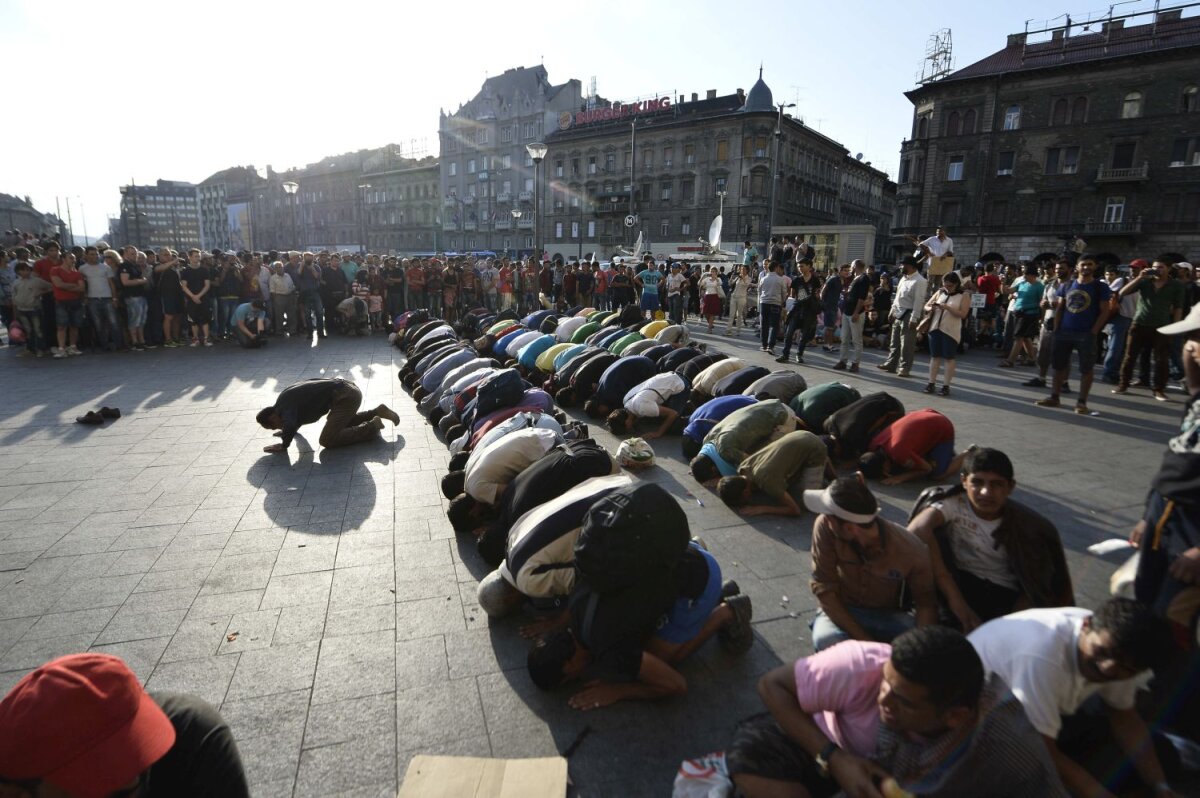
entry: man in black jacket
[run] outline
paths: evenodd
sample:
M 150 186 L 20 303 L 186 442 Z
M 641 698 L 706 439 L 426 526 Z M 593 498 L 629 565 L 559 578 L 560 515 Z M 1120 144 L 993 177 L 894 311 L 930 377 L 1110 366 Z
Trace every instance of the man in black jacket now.
M 262 427 L 279 431 L 280 442 L 263 448 L 267 453 L 281 453 L 287 449 L 300 426 L 314 422 L 329 414 L 319 438 L 320 445 L 326 448 L 340 447 L 373 439 L 383 427 L 383 418 L 395 424 L 399 422 L 399 415 L 383 403 L 368 412 L 359 412 L 363 394 L 351 380 L 340 378 L 318 378 L 302 381 L 283 390 L 273 405 L 258 412 L 256 419 Z

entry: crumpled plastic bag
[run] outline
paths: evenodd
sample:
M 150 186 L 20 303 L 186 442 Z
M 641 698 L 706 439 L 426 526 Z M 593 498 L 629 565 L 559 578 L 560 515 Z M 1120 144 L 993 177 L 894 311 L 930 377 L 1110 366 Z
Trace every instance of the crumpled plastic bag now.
M 654 450 L 648 442 L 640 437 L 623 440 L 620 444 L 615 457 L 620 466 L 630 469 L 636 469 L 647 468 L 654 465 L 655 461 Z

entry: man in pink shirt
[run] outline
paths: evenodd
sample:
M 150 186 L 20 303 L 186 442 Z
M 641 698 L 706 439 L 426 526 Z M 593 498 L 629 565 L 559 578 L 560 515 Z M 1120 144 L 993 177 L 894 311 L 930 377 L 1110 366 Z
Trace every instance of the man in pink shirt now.
M 842 792 L 851 798 L 902 798 L 909 795 L 986 798 L 1019 795 L 1065 798 L 1067 794 L 1043 746 L 1039 743 L 1021 705 L 999 676 L 986 676 L 978 654 L 962 634 L 943 626 L 923 626 L 900 635 L 891 645 L 851 640 L 766 673 L 757 687 L 769 713 L 742 720 L 726 753 L 730 776 L 744 798 L 826 798 Z

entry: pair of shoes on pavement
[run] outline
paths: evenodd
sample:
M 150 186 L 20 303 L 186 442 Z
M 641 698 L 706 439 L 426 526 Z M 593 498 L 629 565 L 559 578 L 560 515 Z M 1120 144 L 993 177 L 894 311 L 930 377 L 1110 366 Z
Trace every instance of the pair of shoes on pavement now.
M 116 408 L 103 407 L 98 411 L 89 411 L 85 415 L 76 418 L 76 423 L 95 426 L 103 424 L 105 420 L 115 420 L 120 418 L 121 414 L 120 410 Z
M 721 595 L 723 602 L 733 613 L 733 620 L 721 628 L 717 634 L 720 645 L 731 654 L 739 655 L 747 652 L 753 645 L 754 638 L 751 622 L 753 616 L 752 603 L 750 597 L 741 593 L 738 584 L 732 580 L 727 580 L 722 584 Z
M 1054 408 L 1061 407 L 1060 397 L 1056 395 L 1052 395 L 1035 401 L 1036 405 L 1041 407 Z M 1087 405 L 1082 402 L 1077 402 L 1074 407 L 1074 413 L 1081 415 L 1090 415 L 1090 411 Z

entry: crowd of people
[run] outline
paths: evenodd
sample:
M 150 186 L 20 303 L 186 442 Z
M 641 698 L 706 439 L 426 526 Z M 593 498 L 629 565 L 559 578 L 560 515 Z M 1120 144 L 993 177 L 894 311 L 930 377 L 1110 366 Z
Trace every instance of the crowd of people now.
M 478 605 L 492 618 L 532 609 L 536 620 L 523 626 L 529 679 L 546 691 L 574 683 L 568 705 L 589 712 L 617 702 L 680 696 L 688 687 L 680 664 L 713 638 L 735 656 L 754 647 L 752 602 L 691 530 L 677 498 L 636 472 L 667 453 L 646 443 L 676 436 L 695 480 L 743 515 L 811 516 L 812 655 L 770 671 L 758 683 L 764 711 L 736 724 L 721 770 L 743 796 L 906 795 L 1112 795 L 1140 786 L 1158 796 L 1179 795 L 1180 745 L 1196 739 L 1196 653 L 1200 582 L 1200 317 L 1188 263 L 1156 261 L 1097 279 L 1095 259 L 1086 254 L 1014 270 L 992 263 L 925 278 L 919 258 L 904 258 L 896 281 L 856 260 L 820 276 L 805 248 L 774 240 L 761 267 L 754 252 L 729 271 L 679 263 L 522 263 L 462 258 L 407 260 L 327 254 L 189 255 L 83 250 L 83 261 L 117 290 L 84 303 L 98 332 L 143 314 L 119 289 L 156 286 L 164 340 L 173 342 L 171 322 L 186 315 L 196 345 L 229 331 L 245 346 L 268 334 L 328 334 L 323 308 L 357 300 L 365 306 L 365 326 L 386 328 L 404 357 L 399 379 L 452 454 L 441 485 L 454 531 L 473 540 L 490 571 L 478 581 Z M 1114 392 L 1128 390 L 1145 354 L 1170 377 L 1173 351 L 1189 398 L 1179 434 L 1170 441 L 1132 540 L 1141 554 L 1132 597 L 1114 597 L 1093 610 L 1080 608 L 1055 524 L 1012 497 L 1019 469 L 1003 451 L 983 445 L 959 448 L 952 420 L 934 408 L 908 409 L 886 390 L 865 395 L 838 380 L 811 385 L 796 369 L 768 367 L 694 343 L 687 316 L 728 317 L 728 335 L 745 325 L 748 310 L 758 323 L 761 349 L 784 364 L 813 344 L 839 353 L 836 371 L 858 372 L 867 332 L 889 352 L 879 368 L 907 377 L 919 340 L 930 349 L 929 394 L 943 371 L 948 396 L 956 353 L 965 345 L 996 348 L 1003 367 L 1028 362 L 1055 368 L 1048 407 L 1066 392 L 1070 353 L 1080 355 L 1079 406 L 1085 408 L 1093 365 L 1118 362 Z M 287 389 L 257 420 L 282 438 L 265 451 L 283 452 L 300 426 L 326 417 L 323 447 L 367 442 L 398 415 L 385 405 L 361 412 L 361 392 L 347 380 L 313 380 Z M 48 304 L 71 346 L 73 301 L 64 285 L 92 286 L 49 247 L 41 260 L 17 253 L 12 307 L 32 329 Z M 886 519 L 870 484 L 928 481 L 904 522 Z M 36 682 L 53 662 L 19 684 L 0 704 L 0 726 L 39 698 Z M 48 256 L 51 289 L 31 305 L 26 285 Z M 40 778 L 16 757 L 0 758 L 4 778 Z M 602 423 L 622 444 L 612 453 L 591 436 L 588 424 Z M 1149 683 L 1162 699 L 1148 724 L 1138 693 Z M 1129 325 L 1113 321 L 1129 298 Z M 70 661 L 76 670 L 112 664 Z M 182 301 L 166 302 L 178 279 Z M 1108 325 L 1107 347 L 1095 343 Z

